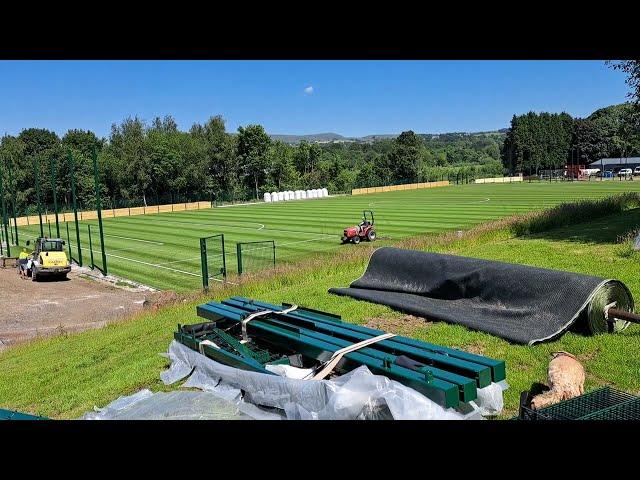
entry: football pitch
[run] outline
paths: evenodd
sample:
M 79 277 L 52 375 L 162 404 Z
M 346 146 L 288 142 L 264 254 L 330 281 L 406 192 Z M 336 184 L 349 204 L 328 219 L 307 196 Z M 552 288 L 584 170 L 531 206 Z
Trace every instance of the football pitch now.
M 469 228 L 477 224 L 510 215 L 547 207 L 566 201 L 601 197 L 627 191 L 640 191 L 640 181 L 485 184 L 474 184 L 356 196 L 338 196 L 321 199 L 239 205 L 207 209 L 115 218 L 103 217 L 106 250 L 109 273 L 161 289 L 184 291 L 198 288 L 202 286 L 199 238 L 224 233 L 227 270 L 232 277 L 237 271 L 236 243 L 274 240 L 276 247 L 276 260 L 278 264 L 295 262 L 307 256 L 347 248 L 360 248 L 356 245 L 340 245 L 340 237 L 344 228 L 359 223 L 363 210 L 372 210 L 375 215 L 375 225 L 379 238 L 392 240 L 423 233 L 432 233 Z M 81 240 L 84 264 L 88 265 L 90 253 L 87 225 L 92 225 L 92 248 L 97 265 L 101 264 L 97 220 L 81 222 Z M 38 237 L 39 226 L 19 228 L 21 245 L 26 239 Z M 74 232 L 71 228 L 73 255 L 77 257 Z M 60 224 L 60 236 L 66 240 L 66 225 Z

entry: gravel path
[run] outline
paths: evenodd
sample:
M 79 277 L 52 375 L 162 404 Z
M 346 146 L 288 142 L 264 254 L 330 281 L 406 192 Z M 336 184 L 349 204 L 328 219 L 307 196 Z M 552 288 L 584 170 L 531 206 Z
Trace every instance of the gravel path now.
M 151 304 L 156 293 L 123 289 L 90 278 L 86 275 L 77 271 L 72 271 L 68 276 L 68 280 L 46 280 L 35 282 L 18 275 L 15 268 L 0 268 L 0 349 L 38 337 L 52 335 L 101 327 L 112 321 L 122 318 L 142 309 Z

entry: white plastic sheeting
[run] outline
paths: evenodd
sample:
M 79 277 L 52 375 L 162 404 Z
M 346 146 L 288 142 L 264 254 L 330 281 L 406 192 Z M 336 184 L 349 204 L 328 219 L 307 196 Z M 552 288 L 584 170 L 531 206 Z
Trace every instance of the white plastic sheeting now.
M 276 192 L 272 192 L 271 195 L 271 201 L 274 202 L 280 201 L 279 200 L 278 193 Z
M 304 190 L 299 191 L 301 192 L 301 198 L 303 199 L 307 199 L 307 192 L 308 191 Z
M 253 417 L 241 412 L 236 402 L 221 397 L 211 392 L 203 391 L 184 391 L 162 392 L 153 393 L 147 388 L 132 395 L 120 397 L 103 408 L 94 407 L 94 411 L 86 413 L 80 419 L 89 420 L 233 420 L 252 419 Z
M 306 195 L 307 197 L 305 198 L 310 199 L 312 198 L 312 191 L 310 190 L 306 190 Z
M 300 200 L 302 198 L 301 195 L 301 191 L 297 190 L 294 192 L 295 196 L 295 200 Z
M 175 341 L 171 342 L 167 356 L 171 361 L 171 367 L 160 374 L 164 384 L 172 384 L 184 378 L 189 377 L 182 387 L 198 388 L 234 402 L 241 411 L 253 416 L 267 415 L 255 405 L 280 408 L 287 419 L 322 419 L 326 420 L 391 418 L 396 419 L 480 419 L 484 415 L 496 414 L 502 410 L 503 400 L 502 392 L 507 386 L 504 381 L 478 390 L 478 400 L 465 405 L 464 411 L 443 408 L 418 392 L 386 377 L 372 374 L 365 365 L 332 380 L 311 381 L 247 371 L 220 364 Z M 252 402 L 254 410 L 250 410 L 248 402 Z M 243 399 L 240 390 L 246 392 Z
M 326 188 L 322 188 L 321 191 L 322 191 L 322 195 L 323 197 L 327 197 L 329 196 L 328 191 L 328 189 Z
M 279 192 L 277 193 L 278 199 L 278 201 L 283 201 L 285 200 L 284 196 L 284 192 Z
M 265 192 L 263 196 L 264 202 L 271 202 L 271 194 L 269 192 Z

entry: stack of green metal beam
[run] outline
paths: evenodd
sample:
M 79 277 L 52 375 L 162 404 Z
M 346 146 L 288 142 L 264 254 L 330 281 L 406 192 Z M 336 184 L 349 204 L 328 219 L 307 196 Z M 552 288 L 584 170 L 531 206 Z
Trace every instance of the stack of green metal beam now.
M 382 335 L 382 331 L 343 322 L 339 316 L 302 307 L 298 307 L 288 313 L 279 313 L 292 305 L 276 305 L 240 297 L 232 297 L 220 303 L 212 302 L 197 306 L 197 314 L 210 322 L 195 325 L 179 326 L 174 338 L 181 343 L 217 361 L 239 368 L 270 374 L 265 368 L 265 364 L 290 363 L 308 368 L 321 368 L 337 351 L 368 339 Z M 505 379 L 505 362 L 400 336 L 395 336 L 345 354 L 335 367 L 334 374 L 343 374 L 365 364 L 372 373 L 386 376 L 418 391 L 444 407 L 456 407 L 477 398 L 477 389 Z M 241 343 L 241 322 L 250 315 L 270 309 L 270 314 L 257 317 L 246 324 L 250 342 Z

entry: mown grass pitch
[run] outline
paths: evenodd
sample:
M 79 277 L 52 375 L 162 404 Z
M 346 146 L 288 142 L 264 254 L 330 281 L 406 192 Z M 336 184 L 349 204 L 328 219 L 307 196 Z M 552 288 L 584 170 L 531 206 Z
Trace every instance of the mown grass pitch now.
M 640 191 L 640 181 L 609 181 L 601 182 L 475 184 L 357 196 L 342 196 L 323 199 L 233 206 L 201 210 L 104 219 L 105 239 L 109 272 L 127 278 L 162 289 L 185 291 L 201 287 L 199 238 L 220 233 L 225 235 L 228 273 L 236 273 L 236 243 L 274 239 L 277 249 L 277 263 L 289 263 L 319 252 L 328 252 L 341 248 L 360 248 L 353 245 L 340 245 L 340 236 L 344 227 L 358 223 L 363 210 L 374 210 L 380 246 L 385 243 L 384 237 L 394 240 L 412 235 L 468 228 L 474 225 L 509 215 L 546 207 L 562 202 L 585 198 L 596 198 L 626 191 Z M 92 225 L 93 248 L 96 263 L 101 263 L 96 221 L 81 222 L 81 236 L 84 263 L 88 264 L 89 254 L 87 223 Z M 38 226 L 20 227 L 20 242 L 38 235 Z M 66 239 L 66 226 L 61 224 L 61 236 Z M 75 251 L 75 242 L 72 237 L 72 247 Z

